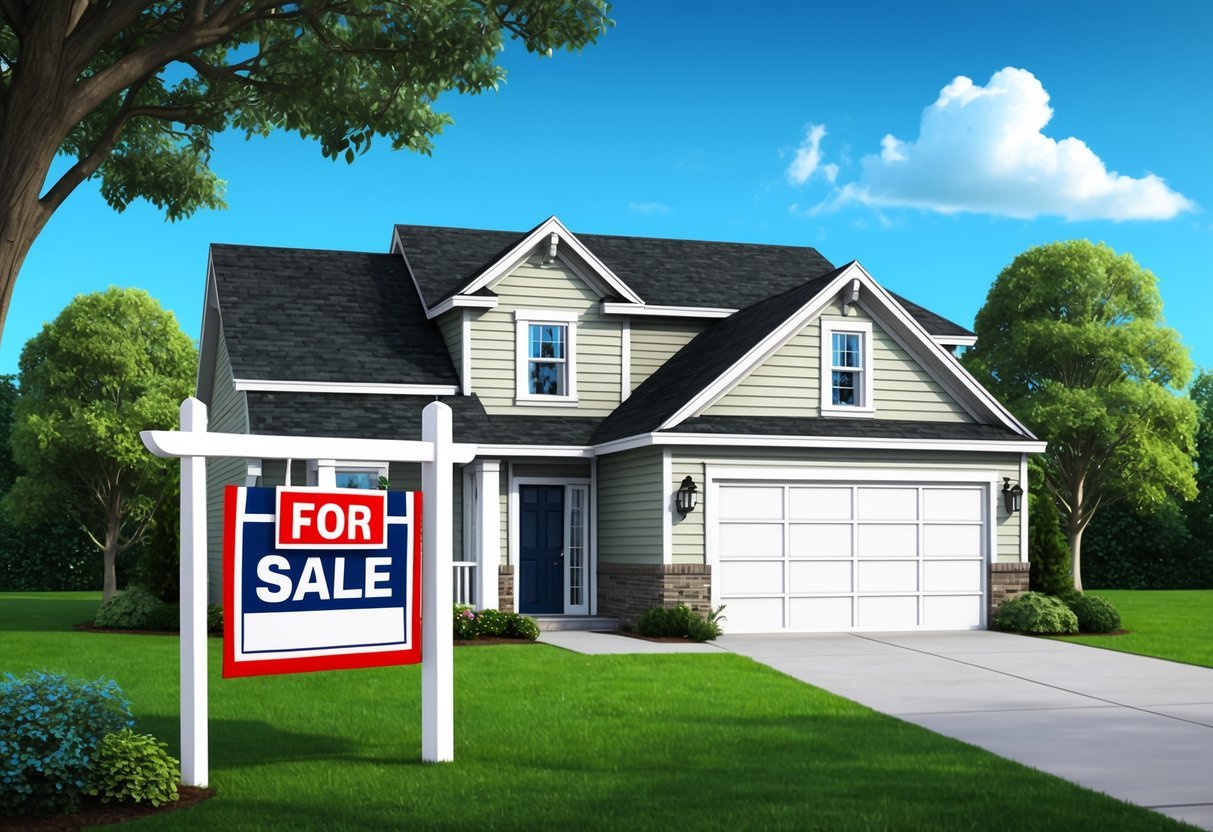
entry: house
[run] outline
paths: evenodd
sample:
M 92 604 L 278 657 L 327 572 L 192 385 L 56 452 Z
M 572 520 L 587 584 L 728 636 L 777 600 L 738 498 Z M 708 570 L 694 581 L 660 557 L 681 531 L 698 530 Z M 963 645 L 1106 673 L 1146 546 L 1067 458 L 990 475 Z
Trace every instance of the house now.
M 455 475 L 456 597 L 483 606 L 565 617 L 608 616 L 632 622 L 648 607 L 683 601 L 703 611 L 724 604 L 728 632 L 984 628 L 1001 598 L 1027 588 L 1026 506 L 1016 511 L 1009 490 L 1027 485 L 1027 455 L 1045 447 L 961 367 L 954 352 L 975 342 L 973 333 L 885 289 L 856 261 L 835 267 L 812 248 L 573 234 L 554 216 L 526 233 L 396 225 L 388 254 L 214 245 L 208 267 L 198 388 L 214 431 L 416 439 L 423 406 L 437 398 L 452 407 L 456 441 L 477 443 L 478 456 Z M 418 466 L 353 464 L 331 459 L 281 461 L 215 460 L 209 467 L 212 595 L 218 594 L 220 488 L 227 483 L 317 485 L 419 487 Z

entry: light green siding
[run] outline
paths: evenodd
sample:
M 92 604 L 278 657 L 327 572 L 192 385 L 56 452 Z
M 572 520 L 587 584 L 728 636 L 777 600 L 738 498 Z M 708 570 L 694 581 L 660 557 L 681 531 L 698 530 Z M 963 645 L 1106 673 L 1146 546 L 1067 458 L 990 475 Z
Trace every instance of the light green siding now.
M 662 479 L 662 451 L 658 448 L 647 448 L 600 457 L 598 463 L 597 521 L 598 525 L 598 562 L 662 563 L 663 511 L 666 505 Z
M 455 309 L 445 314 L 438 319 L 438 325 L 457 375 L 462 379 L 462 329 L 463 309 Z
M 811 321 L 786 344 L 771 355 L 707 410 L 706 415 L 731 416 L 761 415 L 797 417 L 819 416 L 821 372 L 821 318 L 847 322 L 863 321 L 872 324 L 872 364 L 875 419 L 968 422 L 974 421 L 913 358 L 869 316 L 862 312 L 844 318 L 838 304 L 830 304 L 821 316 Z
M 220 603 L 222 582 L 223 491 L 227 484 L 243 485 L 246 477 L 246 461 L 242 459 L 214 458 L 207 461 L 208 591 L 211 603 Z M 217 329 L 218 341 L 211 400 L 208 404 L 208 430 L 218 432 L 245 433 L 249 430 L 246 394 L 235 389 L 229 355 L 224 338 L 222 324 Z
M 533 416 L 607 416 L 621 401 L 622 324 L 618 318 L 602 315 L 600 296 L 560 261 L 545 266 L 536 255 L 491 286 L 500 300 L 495 309 L 471 312 L 471 339 L 473 388 L 490 414 L 512 413 Z M 576 366 L 577 406 L 515 405 L 516 376 L 515 311 L 520 310 L 551 310 L 574 313 L 578 316 L 574 337 L 573 359 Z
M 633 390 L 704 329 L 711 320 L 699 320 L 689 321 L 661 319 L 633 318 L 630 324 L 630 386 Z
M 702 449 L 689 448 L 674 450 L 670 488 L 676 489 L 682 478 L 690 474 L 702 491 L 706 480 L 706 465 L 752 466 L 775 470 L 781 467 L 794 467 L 802 471 L 805 467 L 845 467 L 854 471 L 854 480 L 863 480 L 864 468 L 906 468 L 908 482 L 915 482 L 915 472 L 934 469 L 969 471 L 983 475 L 994 473 L 999 484 L 1002 477 L 1010 477 L 1013 483 L 1019 481 L 1019 453 L 880 451 L 813 449 Z M 672 532 L 674 562 L 704 563 L 704 505 L 684 519 L 679 521 L 676 514 Z M 997 562 L 1019 562 L 1020 515 L 1006 513 L 1000 494 L 995 494 L 995 546 Z M 701 504 L 712 498 L 710 494 L 704 494 Z M 604 457 L 599 464 L 601 474 L 603 462 L 610 457 Z

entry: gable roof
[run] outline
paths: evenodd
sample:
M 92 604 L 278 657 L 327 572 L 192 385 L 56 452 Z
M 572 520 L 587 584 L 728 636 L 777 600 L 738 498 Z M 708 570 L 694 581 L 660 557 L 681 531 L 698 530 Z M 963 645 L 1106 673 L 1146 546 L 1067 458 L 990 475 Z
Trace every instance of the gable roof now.
M 267 379 L 306 382 L 353 382 L 389 384 L 458 385 L 458 377 L 437 325 L 427 318 L 400 258 L 389 254 L 226 245 L 216 244 L 211 247 L 211 265 L 223 330 L 235 379 Z

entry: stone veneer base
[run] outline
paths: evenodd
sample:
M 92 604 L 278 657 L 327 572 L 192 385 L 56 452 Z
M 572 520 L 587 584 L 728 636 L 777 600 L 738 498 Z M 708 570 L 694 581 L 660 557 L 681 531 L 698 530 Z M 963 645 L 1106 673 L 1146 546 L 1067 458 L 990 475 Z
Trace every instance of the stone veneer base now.
M 618 618 L 624 626 L 635 626 L 641 614 L 654 607 L 672 608 L 681 602 L 703 615 L 711 609 L 711 568 L 703 564 L 657 564 L 603 563 L 599 562 L 597 572 L 598 615 Z
M 499 565 L 498 609 L 503 612 L 514 612 L 514 565 L 509 565 Z
M 1009 600 L 1029 590 L 1030 564 L 1026 562 L 1021 563 L 994 563 L 990 565 L 988 591 L 988 627 L 992 629 L 998 607 L 1005 601 Z

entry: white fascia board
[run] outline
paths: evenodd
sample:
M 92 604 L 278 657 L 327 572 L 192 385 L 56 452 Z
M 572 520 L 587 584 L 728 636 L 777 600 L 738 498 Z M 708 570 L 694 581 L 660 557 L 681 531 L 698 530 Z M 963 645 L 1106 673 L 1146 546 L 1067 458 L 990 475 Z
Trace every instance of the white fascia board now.
M 977 336 L 950 336 L 932 335 L 931 340 L 936 344 L 944 347 L 953 346 L 964 346 L 969 347 L 974 346 L 977 342 Z
M 674 414 L 660 425 L 660 430 L 668 430 L 688 419 L 699 415 L 722 397 L 764 359 L 788 342 L 814 315 L 819 313 L 847 282 L 854 279 L 863 270 L 854 261 L 812 298 L 757 344 Z
M 659 317 L 696 318 L 719 319 L 729 317 L 738 310 L 730 308 L 676 306 L 625 303 L 603 301 L 602 306 L 602 314 L 609 315 L 648 316 Z
M 477 447 L 479 455 L 487 457 L 533 457 L 556 458 L 591 458 L 595 456 L 594 447 L 587 445 L 583 446 L 571 445 L 567 446 L 549 445 L 509 445 L 479 444 Z
M 421 396 L 452 396 L 458 394 L 458 385 L 399 384 L 366 382 L 320 382 L 285 380 L 243 379 L 233 379 L 236 391 L 263 392 L 327 393 Z
M 952 440 L 897 438 L 844 437 L 784 435 L 712 434 L 684 434 L 663 432 L 639 435 L 596 445 L 593 449 L 598 456 L 649 446 L 693 446 L 747 448 L 835 448 L 840 449 L 1005 452 L 1020 454 L 1045 452 L 1046 442 L 1025 440 Z
M 427 319 L 431 320 L 455 308 L 474 308 L 489 309 L 497 307 L 500 300 L 494 296 L 457 294 L 446 299 L 431 309 L 427 308 L 426 313 Z
M 555 216 L 551 216 L 461 290 L 460 295 L 470 295 L 488 286 L 514 269 L 541 244 L 546 244 L 552 233 L 556 233 L 563 244 L 562 248 L 572 251 L 593 273 L 595 277 L 609 286 L 612 290 L 632 303 L 643 304 L 642 299 L 566 228 Z
M 275 459 L 337 459 L 355 462 L 428 462 L 434 459 L 433 443 L 405 440 L 381 440 L 333 437 L 315 437 L 228 433 L 197 431 L 168 431 L 152 430 L 140 432 L 140 437 L 149 451 L 161 458 L 186 457 L 213 457 Z M 476 444 L 452 443 L 451 460 L 457 464 L 465 464 L 476 458 L 477 448 Z

